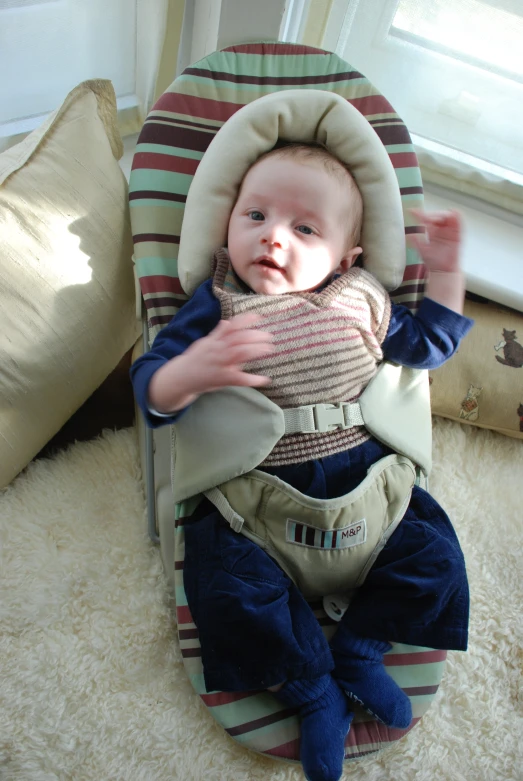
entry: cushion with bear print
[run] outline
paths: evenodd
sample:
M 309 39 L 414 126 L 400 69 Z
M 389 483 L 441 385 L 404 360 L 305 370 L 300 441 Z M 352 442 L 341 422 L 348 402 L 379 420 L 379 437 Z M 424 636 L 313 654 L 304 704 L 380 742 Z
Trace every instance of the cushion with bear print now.
M 430 373 L 432 413 L 458 421 L 494 430 L 507 435 L 523 439 L 523 314 L 482 299 L 466 298 L 464 313 L 475 321 L 474 327 L 451 360 L 438 369 Z

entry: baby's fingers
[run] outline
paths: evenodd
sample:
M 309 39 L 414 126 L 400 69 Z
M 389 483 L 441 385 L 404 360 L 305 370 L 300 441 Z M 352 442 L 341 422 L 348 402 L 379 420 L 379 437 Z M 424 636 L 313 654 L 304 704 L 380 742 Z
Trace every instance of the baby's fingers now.
M 453 230 L 459 230 L 461 223 L 461 216 L 459 212 L 455 210 L 445 210 L 428 213 L 421 209 L 413 208 L 408 210 L 415 218 L 419 222 L 430 232 L 443 228 Z
M 272 344 L 263 342 L 261 343 L 251 343 L 229 346 L 222 356 L 222 360 L 229 365 L 241 365 L 260 358 L 269 354 L 274 350 Z

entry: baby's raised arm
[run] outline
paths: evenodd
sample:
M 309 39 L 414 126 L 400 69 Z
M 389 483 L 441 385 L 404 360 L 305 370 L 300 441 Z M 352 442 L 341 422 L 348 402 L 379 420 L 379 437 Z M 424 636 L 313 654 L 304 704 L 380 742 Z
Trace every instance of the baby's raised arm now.
M 425 236 L 418 234 L 409 235 L 409 242 L 417 248 L 427 268 L 428 273 L 425 288 L 425 296 L 461 314 L 463 311 L 464 290 L 465 288 L 464 277 L 460 264 L 460 257 L 462 226 L 460 214 L 455 211 L 438 212 L 430 214 L 418 209 L 411 209 L 412 214 L 424 225 L 426 232 Z
M 170 413 L 182 409 L 203 393 L 212 391 L 228 386 L 240 386 L 259 387 L 270 383 L 270 378 L 251 374 L 243 371 L 244 364 L 268 354 L 272 351 L 272 334 L 259 330 L 253 330 L 252 326 L 259 322 L 259 316 L 252 314 L 245 314 L 226 320 L 222 320 L 208 335 L 193 342 L 182 354 L 171 359 L 157 370 L 149 383 L 148 400 L 151 407 L 159 413 Z

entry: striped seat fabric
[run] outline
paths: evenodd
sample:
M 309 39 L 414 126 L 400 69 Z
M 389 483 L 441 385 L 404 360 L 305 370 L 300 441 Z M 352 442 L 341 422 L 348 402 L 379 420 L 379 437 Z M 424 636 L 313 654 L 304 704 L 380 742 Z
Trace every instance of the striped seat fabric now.
M 404 209 L 406 234 L 421 231 L 407 209 L 422 206 L 423 196 L 420 172 L 407 128 L 388 102 L 364 76 L 331 52 L 294 44 L 262 43 L 233 46 L 212 54 L 184 71 L 154 105 L 139 136 L 130 179 L 130 209 L 135 248 L 135 265 L 146 309 L 150 340 L 169 321 L 186 299 L 177 275 L 177 257 L 186 196 L 196 168 L 215 133 L 230 116 L 247 103 L 274 91 L 303 88 L 334 91 L 350 101 L 368 120 L 387 149 L 396 172 Z M 283 707 L 267 692 L 236 694 L 205 691 L 197 630 L 190 615 L 183 586 L 184 537 L 182 520 L 190 514 L 193 505 L 184 502 L 176 507 L 175 556 L 176 597 L 179 638 L 186 669 L 196 691 L 228 734 L 251 749 L 288 760 L 299 761 L 299 731 L 296 713 Z M 414 717 L 410 730 L 427 710 L 442 678 L 446 652 L 395 644 L 385 659 L 390 674 L 411 698 Z M 378 750 L 402 737 L 406 731 L 386 728 L 361 711 L 356 717 L 346 742 L 346 758 L 355 759 Z M 394 300 L 415 309 L 423 292 L 423 267 L 415 251 L 409 249 L 403 283 L 392 295 Z M 316 604 L 315 611 L 327 635 L 336 627 Z

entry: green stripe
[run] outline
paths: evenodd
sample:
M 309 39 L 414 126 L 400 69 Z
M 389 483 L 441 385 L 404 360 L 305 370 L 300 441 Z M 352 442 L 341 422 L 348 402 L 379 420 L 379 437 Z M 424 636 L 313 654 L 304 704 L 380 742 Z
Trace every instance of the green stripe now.
M 445 665 L 444 661 L 417 665 L 409 665 L 394 667 L 386 667 L 387 672 L 401 688 L 408 688 L 416 686 L 440 685 Z
M 389 154 L 398 153 L 402 153 L 406 152 L 409 153 L 413 152 L 413 146 L 410 144 L 393 144 L 384 146 Z
M 261 76 L 270 76 L 284 78 L 288 76 L 295 77 L 313 75 L 334 74 L 354 69 L 336 55 L 293 54 L 285 55 L 267 55 L 225 52 L 217 52 L 196 63 L 192 67 L 226 72 L 232 75 Z
M 160 144 L 142 143 L 136 145 L 135 153 L 148 153 L 163 154 L 193 159 L 197 160 L 201 160 L 203 156 L 203 152 L 177 147 L 173 147 Z
M 176 585 L 175 588 L 175 602 L 178 607 L 187 606 L 188 604 L 186 596 L 183 585 Z
M 192 684 L 197 694 L 206 694 L 207 692 L 203 673 L 194 673 L 189 676 Z M 214 709 L 210 709 L 212 713 Z
M 227 100 L 229 102 L 240 102 L 234 100 L 234 95 L 243 92 L 249 92 L 256 93 L 260 98 L 264 95 L 291 89 L 313 89 L 325 91 L 339 91 L 368 82 L 366 78 L 333 82 L 329 79 L 322 82 L 310 84 L 297 84 L 289 83 L 267 84 L 233 83 L 229 81 L 213 80 L 198 76 L 180 76 L 178 80 L 199 86 L 198 97 L 202 98 Z M 220 99 L 215 95 L 218 90 L 221 94 Z M 309 74 L 314 76 L 327 75 L 329 74 Z
M 261 693 L 235 702 L 213 707 L 212 710 L 213 716 L 226 728 L 233 727 L 253 721 L 284 710 L 286 709 L 276 701 L 273 696 L 265 693 Z
M 142 199 L 134 199 L 129 202 L 129 206 L 131 210 L 134 208 L 138 208 L 142 206 L 155 206 L 156 208 L 175 209 L 185 210 L 185 204 L 178 201 L 174 201 L 157 198 L 144 198 Z
M 234 738 L 237 742 L 243 745 L 250 746 L 255 750 L 261 750 L 257 747 L 261 744 L 266 745 L 265 752 L 271 748 L 279 745 L 283 742 L 287 742 L 282 737 L 282 732 L 285 728 L 292 731 L 292 737 L 299 737 L 299 729 L 297 716 L 292 715 L 274 724 L 270 724 L 243 734 L 235 735 Z M 275 735 L 268 740 L 267 737 Z M 266 739 L 261 740 L 262 736 Z
M 162 170 L 150 169 L 135 169 L 130 179 L 129 193 L 144 190 L 150 190 L 162 192 L 182 194 L 186 195 L 188 191 L 193 178 L 192 175 L 171 172 Z
M 416 167 L 410 167 L 408 168 L 403 168 L 395 169 L 396 174 L 400 188 L 404 187 L 421 186 L 422 184 L 420 169 Z
M 177 261 L 173 258 L 148 257 L 136 259 L 136 265 L 137 273 L 139 277 L 155 275 L 166 275 L 176 277 L 178 276 Z

